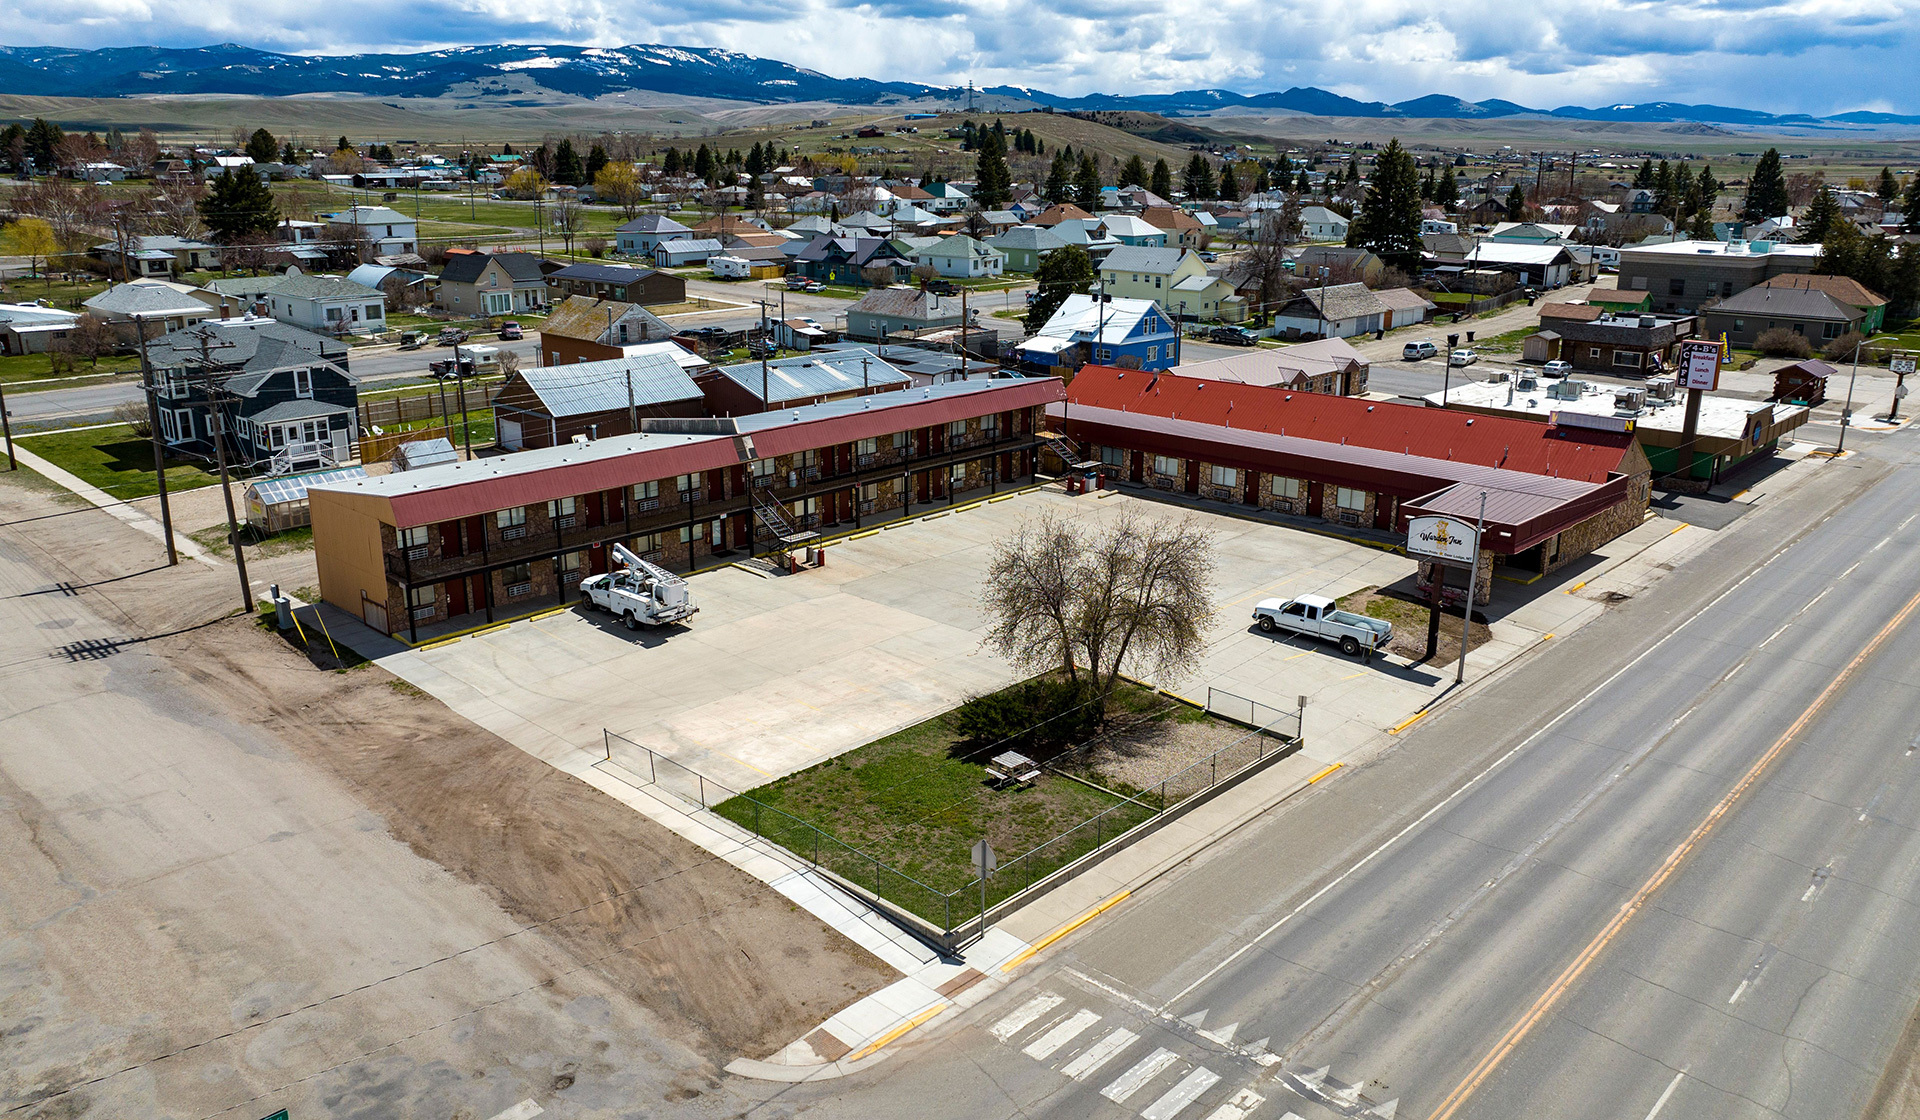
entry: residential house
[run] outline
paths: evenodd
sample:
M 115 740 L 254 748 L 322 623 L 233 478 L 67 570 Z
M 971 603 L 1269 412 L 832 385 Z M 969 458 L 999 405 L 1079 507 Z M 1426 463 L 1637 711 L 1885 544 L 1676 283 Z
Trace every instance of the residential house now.
M 1022 217 L 1012 209 L 982 211 L 978 217 L 987 225 L 990 235 L 1002 233 L 1023 223 Z
M 1104 293 L 1135 299 L 1157 300 L 1180 320 L 1238 320 L 1244 317 L 1245 303 L 1227 279 L 1211 275 L 1197 252 L 1170 247 L 1156 248 L 1123 246 L 1110 252 L 1099 265 Z
M 1868 314 L 1822 290 L 1807 288 L 1788 288 L 1757 285 L 1705 308 L 1701 313 L 1708 337 L 1717 339 L 1723 336 L 1731 346 L 1752 348 L 1761 334 L 1774 329 L 1785 329 L 1806 337 L 1815 350 L 1851 331 L 1860 330 Z
M 676 333 L 674 328 L 639 304 L 569 295 L 555 306 L 540 328 L 539 364 L 551 366 L 616 359 L 631 355 L 633 346 L 668 340 Z
M 1145 207 L 1140 214 L 1140 219 L 1165 233 L 1165 245 L 1184 249 L 1199 250 L 1209 244 L 1214 217 L 1210 214 L 1198 214 L 1167 205 Z
M 872 237 L 840 237 L 818 236 L 791 261 L 789 272 L 827 283 L 860 286 L 869 285 L 864 271 L 871 267 L 884 267 L 892 271 L 895 283 L 909 275 L 912 263 L 896 246 L 884 239 Z
M 1298 391 L 1360 396 L 1366 392 L 1371 365 L 1367 357 L 1342 338 L 1329 338 L 1270 349 L 1258 348 L 1220 358 L 1184 364 L 1172 371 L 1180 375 L 1255 385 L 1276 386 Z
M 1438 306 L 1419 292 L 1403 287 L 1374 290 L 1374 297 L 1387 307 L 1387 314 L 1382 324 L 1383 328 L 1389 330 L 1424 323 L 1430 320 Z
M 594 439 L 634 433 L 640 417 L 692 417 L 706 415 L 705 398 L 687 369 L 670 353 L 658 347 L 642 354 L 563 365 L 524 367 L 509 376 L 491 402 L 498 446 L 507 450 L 563 446 L 579 435 Z
M 969 193 L 954 183 L 938 182 L 929 185 L 926 189 L 929 198 L 920 204 L 921 208 L 943 215 L 962 213 L 972 205 L 972 199 Z
M 1712 300 L 1726 300 L 1777 275 L 1811 272 L 1822 247 L 1818 245 L 1783 244 L 1766 241 L 1714 241 L 1684 240 L 1633 246 L 1621 248 L 1617 287 L 1625 291 L 1650 293 L 1655 311 L 1693 313 Z
M 382 291 L 388 311 L 403 310 L 430 302 L 433 279 L 429 274 L 413 269 L 381 264 L 364 264 L 356 267 L 347 274 L 347 280 Z
M 1544 290 L 1562 287 L 1572 281 L 1574 262 L 1568 246 L 1561 244 L 1539 244 L 1528 242 L 1498 242 L 1482 239 L 1475 246 L 1465 263 L 1474 271 L 1496 270 L 1513 275 L 1517 284 Z
M 803 356 L 739 364 L 702 371 L 694 379 L 704 393 L 709 413 L 716 416 L 742 416 L 778 409 L 787 409 L 909 389 L 913 380 L 869 350 L 836 350 Z
M 1693 316 L 1615 315 L 1605 311 L 1592 319 L 1557 317 L 1550 320 L 1552 326 L 1533 337 L 1542 339 L 1542 344 L 1527 348 L 1529 354 L 1540 355 L 1540 360 L 1562 360 L 1571 363 L 1576 369 L 1613 376 L 1649 376 L 1672 369 L 1680 342 L 1697 334 L 1698 322 Z M 1550 322 L 1543 317 L 1543 329 Z
M 1304 288 L 1275 312 L 1273 326 L 1277 332 L 1290 339 L 1305 337 L 1347 338 L 1384 330 L 1390 308 L 1360 282 L 1324 286 L 1312 286 Z
M 353 456 L 357 429 L 357 378 L 347 371 L 348 348 L 344 343 L 270 319 L 246 316 L 235 319 L 211 319 L 150 341 L 147 350 L 157 387 L 156 402 L 162 440 L 175 451 L 211 457 L 216 428 L 213 415 L 216 400 L 230 464 L 262 467 L 272 473 L 345 462 Z M 209 375 L 215 392 L 209 396 Z
M 544 270 L 536 255 L 523 252 L 490 253 L 470 250 L 455 250 L 448 253 L 439 278 L 437 306 L 457 314 L 475 317 L 494 317 L 540 311 L 548 304 L 548 287 Z
M 1108 232 L 1103 222 L 1097 219 L 1065 219 L 1050 227 L 1053 234 L 1067 244 L 1077 246 L 1087 253 L 1097 267 L 1110 252 L 1120 247 L 1120 242 Z
M 1542 245 L 1567 244 L 1575 230 L 1576 226 L 1529 222 L 1504 222 L 1495 225 L 1487 236 L 1487 240 L 1494 242 Z
M 987 243 L 1006 255 L 1005 271 L 1014 273 L 1031 274 L 1037 271 L 1040 263 L 1054 251 L 1065 246 L 1066 242 L 1050 229 L 1031 225 L 1020 225 L 987 239 Z
M 1038 331 L 1015 348 L 1014 355 L 1020 365 L 1040 372 L 1069 373 L 1091 362 L 1131 369 L 1164 370 L 1180 363 L 1180 338 L 1177 326 L 1155 300 L 1072 293 Z
M 346 209 L 322 215 L 328 222 L 353 228 L 356 240 L 370 244 L 372 256 L 415 254 L 418 250 L 417 223 L 414 219 L 386 206 L 357 205 Z
M 187 272 L 214 269 L 220 266 L 220 246 L 201 241 L 165 235 L 128 237 L 124 254 L 119 242 L 109 242 L 93 246 L 90 255 L 103 262 L 112 274 L 134 279 L 145 277 L 167 278 Z
M 290 267 L 265 290 L 268 315 L 276 320 L 311 332 L 334 334 L 380 333 L 386 331 L 385 308 L 386 297 L 383 291 L 339 276 L 306 274 L 294 266 Z
M 1361 248 L 1311 246 L 1300 250 L 1295 257 L 1295 276 L 1305 283 L 1317 283 L 1320 276 L 1319 269 L 1328 268 L 1328 278 L 1335 282 L 1357 281 L 1371 287 L 1380 283 L 1386 271 L 1385 262 L 1369 250 Z
M 1064 221 L 1078 221 L 1093 222 L 1097 221 L 1094 216 L 1075 204 L 1062 202 L 1052 205 L 1030 220 L 1031 224 L 1047 228 L 1055 227 Z
M 914 254 L 912 258 L 918 263 L 932 265 L 942 277 L 969 279 L 998 276 L 1005 272 L 1006 254 L 994 247 L 965 234 L 955 234 L 939 240 Z
M 1317 205 L 1301 207 L 1299 218 L 1301 226 L 1301 235 L 1304 240 L 1312 242 L 1344 242 L 1347 236 L 1350 223 L 1346 217 L 1326 207 Z
M 657 267 L 664 268 L 704 264 L 711 258 L 726 252 L 719 238 L 683 238 L 662 242 L 655 247 L 652 256 Z
M 776 346 L 781 349 L 808 352 L 828 345 L 836 340 L 834 333 L 809 316 L 793 316 L 771 323 L 770 333 Z
M 1168 243 L 1168 235 L 1166 231 L 1140 217 L 1126 214 L 1110 213 L 1101 218 L 1101 223 L 1110 235 L 1125 247 L 1165 247 Z
M 86 310 L 115 326 L 117 335 L 123 343 L 136 343 L 142 332 L 149 338 L 193 325 L 214 315 L 213 309 L 192 294 L 194 288 L 158 280 L 146 279 L 115 285 L 87 299 L 82 305 Z
M 898 332 L 920 332 L 937 328 L 959 326 L 963 321 L 963 302 L 961 298 L 943 296 L 914 287 L 897 286 L 871 289 L 846 310 L 846 336 L 855 339 L 881 341 Z
M 0 354 L 8 356 L 48 352 L 59 348 L 80 317 L 79 313 L 34 303 L 22 304 L 0 304 Z
M 1862 312 L 1862 317 L 1853 328 L 1863 334 L 1871 335 L 1884 329 L 1888 299 L 1849 277 L 1836 275 L 1787 273 L 1773 276 L 1761 282 L 1760 287 L 1811 290 L 1824 292 L 1838 302 Z
M 546 275 L 552 301 L 560 301 L 571 294 L 645 305 L 676 304 L 686 299 L 686 282 L 682 277 L 654 269 L 621 264 L 589 262 L 570 264 Z
M 637 217 L 617 227 L 615 231 L 616 252 L 626 255 L 652 257 L 654 250 L 660 243 L 689 237 L 693 234 L 691 228 L 664 215 L 646 214 Z

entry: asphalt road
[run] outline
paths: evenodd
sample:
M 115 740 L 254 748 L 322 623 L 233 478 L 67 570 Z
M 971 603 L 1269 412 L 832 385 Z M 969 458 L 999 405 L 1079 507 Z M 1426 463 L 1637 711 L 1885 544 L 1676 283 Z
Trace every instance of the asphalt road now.
M 776 1096 L 833 1115 L 873 1115 L 911 1100 L 919 1117 L 1146 1116 L 1152 1120 L 1362 1116 L 1619 1118 L 1860 1116 L 1884 1075 L 1911 1057 L 1894 1051 L 1920 996 L 1920 832 L 1920 694 L 1909 668 L 1920 655 L 1920 579 L 1909 559 L 1920 543 L 1920 472 L 1913 437 L 1901 432 L 1743 518 L 1644 599 L 1632 601 L 1412 730 L 1378 760 L 1322 784 L 1114 910 L 1052 952 L 1036 972 L 873 1074 Z

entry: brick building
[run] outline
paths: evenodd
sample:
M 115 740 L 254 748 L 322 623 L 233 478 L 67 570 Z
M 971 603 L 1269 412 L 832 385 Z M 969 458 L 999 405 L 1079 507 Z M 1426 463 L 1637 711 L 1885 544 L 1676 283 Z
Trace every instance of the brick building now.
M 1064 403 L 1049 409 L 1050 417 L 1122 482 L 1359 529 L 1401 534 L 1412 514 L 1461 512 L 1457 507 L 1488 492 L 1487 555 L 1495 561 L 1542 572 L 1554 570 L 1640 523 L 1648 508 L 1650 472 L 1646 458 L 1627 433 L 1455 413 L 1443 410 L 1214 380 L 1087 366 L 1074 378 Z
M 573 601 L 580 578 L 607 569 L 609 544 L 619 542 L 655 563 L 686 571 L 724 557 L 780 551 L 781 526 L 805 531 L 858 526 L 903 515 L 911 503 L 952 502 L 960 493 L 1029 478 L 1035 468 L 1043 408 L 1064 395 L 1060 382 L 1049 379 L 998 379 L 954 382 L 749 416 L 649 420 L 642 432 L 311 488 L 315 554 L 322 598 L 379 630 L 417 639 L 419 630 L 471 614 L 473 624 Z

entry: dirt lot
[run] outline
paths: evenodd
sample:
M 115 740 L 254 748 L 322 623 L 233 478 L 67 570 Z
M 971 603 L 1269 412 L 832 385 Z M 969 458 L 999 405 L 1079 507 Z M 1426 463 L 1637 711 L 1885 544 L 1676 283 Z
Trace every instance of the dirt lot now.
M 91 509 L 46 518 L 62 508 L 43 489 L 0 482 L 0 523 L 33 516 L 32 541 L 76 583 L 91 584 L 132 635 L 141 635 L 194 683 L 190 701 L 257 725 L 313 765 L 337 776 L 414 851 L 486 890 L 514 919 L 542 930 L 589 967 L 670 1023 L 683 1024 L 691 1043 L 721 1064 L 740 1053 L 761 1054 L 785 1044 L 846 1003 L 894 979 L 891 971 L 758 882 L 678 839 L 622 805 L 489 734 L 374 665 L 332 673 L 315 669 L 299 651 L 240 616 L 232 571 L 212 571 L 194 563 L 142 572 L 126 557 L 151 555 L 151 543 Z

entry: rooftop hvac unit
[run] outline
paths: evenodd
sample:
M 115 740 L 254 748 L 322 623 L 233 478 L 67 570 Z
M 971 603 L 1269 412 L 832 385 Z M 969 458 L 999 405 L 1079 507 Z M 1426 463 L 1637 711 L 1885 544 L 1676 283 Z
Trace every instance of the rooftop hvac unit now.
M 1674 400 L 1676 392 L 1676 384 L 1674 379 L 1670 377 L 1657 377 L 1649 380 L 1646 387 L 1648 395 L 1652 400 Z
M 1638 324 L 1641 329 L 1653 329 L 1656 325 L 1657 321 L 1655 317 L 1650 315 L 1643 315 L 1639 317 Z
M 1644 407 L 1647 394 L 1643 387 L 1632 386 L 1617 388 L 1614 395 L 1615 410 L 1637 412 Z
M 1522 392 L 1532 392 L 1537 390 L 1538 380 L 1534 374 L 1522 373 L 1517 380 L 1517 389 Z
M 1573 400 L 1579 399 L 1585 387 L 1585 383 L 1570 379 L 1551 384 L 1547 388 L 1547 394 L 1550 399 Z
M 1510 381 L 1510 375 L 1508 371 L 1502 370 L 1495 370 L 1490 372 L 1487 378 L 1487 383 L 1504 383 Z

